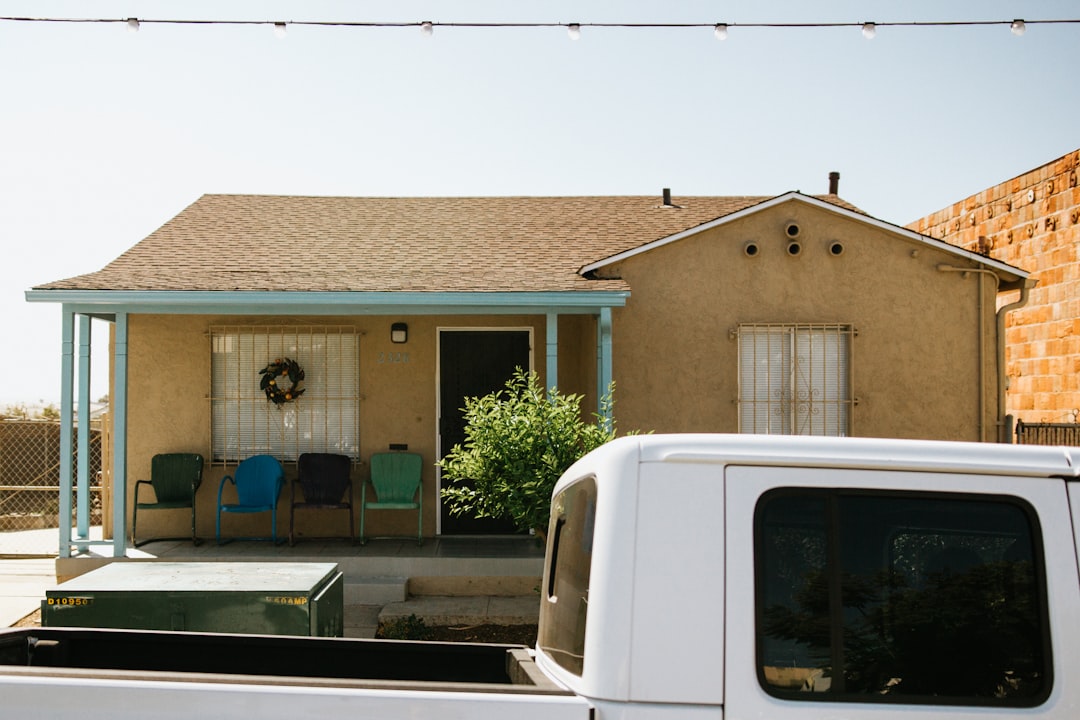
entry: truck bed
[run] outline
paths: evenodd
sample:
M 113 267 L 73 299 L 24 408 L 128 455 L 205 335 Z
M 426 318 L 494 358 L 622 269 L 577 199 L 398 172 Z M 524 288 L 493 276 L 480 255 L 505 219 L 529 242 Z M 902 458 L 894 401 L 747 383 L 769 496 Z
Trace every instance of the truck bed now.
M 378 688 L 400 688 L 565 694 L 536 668 L 526 647 L 509 645 L 424 642 L 280 636 L 68 628 L 19 628 L 0 631 L 0 671 L 34 675 L 121 678 L 125 679 L 168 678 L 212 682 Z

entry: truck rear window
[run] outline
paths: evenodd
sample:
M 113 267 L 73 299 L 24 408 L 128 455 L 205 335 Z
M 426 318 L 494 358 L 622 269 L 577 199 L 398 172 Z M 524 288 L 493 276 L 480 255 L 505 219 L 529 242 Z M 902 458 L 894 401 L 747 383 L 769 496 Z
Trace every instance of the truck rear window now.
M 538 642 L 538 646 L 562 667 L 578 675 L 582 673 L 585 654 L 585 639 L 597 493 L 595 479 L 587 477 L 569 486 L 553 499 L 548 541 L 548 568 L 544 583 Z
M 756 508 L 755 533 L 758 676 L 768 693 L 785 698 L 852 701 L 1027 706 L 1041 703 L 1049 695 L 1051 669 L 1041 551 L 1036 517 L 1026 504 L 1012 498 L 914 494 L 873 494 L 836 490 L 783 490 L 765 494 Z

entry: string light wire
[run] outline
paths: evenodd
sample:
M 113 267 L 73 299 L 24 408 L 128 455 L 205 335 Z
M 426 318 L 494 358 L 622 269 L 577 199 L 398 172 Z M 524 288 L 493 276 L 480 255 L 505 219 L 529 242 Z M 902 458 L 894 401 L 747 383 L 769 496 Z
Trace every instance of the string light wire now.
M 286 23 L 293 26 L 358 28 L 420 28 L 425 31 L 435 28 L 464 28 L 483 29 L 506 28 L 562 28 L 579 30 L 585 28 L 646 29 L 715 28 L 786 29 L 835 28 L 850 27 L 864 29 L 866 21 L 852 22 L 704 22 L 700 23 L 628 22 L 446 22 L 424 21 L 354 21 L 294 20 Z M 0 22 L 23 23 L 47 23 L 126 24 L 130 27 L 133 20 L 139 25 L 217 25 L 232 26 L 279 25 L 282 21 L 264 20 L 134 18 L 91 18 L 0 16 Z M 1004 26 L 1016 33 L 1018 29 L 1036 25 L 1063 25 L 1080 24 L 1080 18 L 1031 20 L 1014 19 L 1002 20 L 902 21 L 872 23 L 875 28 L 896 27 L 918 28 L 931 27 L 951 27 Z

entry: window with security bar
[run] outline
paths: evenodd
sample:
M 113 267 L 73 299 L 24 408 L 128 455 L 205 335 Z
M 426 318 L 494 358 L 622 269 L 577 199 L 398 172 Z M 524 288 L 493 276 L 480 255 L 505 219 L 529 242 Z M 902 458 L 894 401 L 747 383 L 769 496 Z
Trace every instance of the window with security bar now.
M 283 461 L 295 461 L 303 452 L 331 452 L 359 459 L 359 334 L 355 328 L 346 326 L 303 327 L 225 326 L 211 328 L 211 456 L 215 462 L 230 464 L 258 454 L 269 454 Z M 293 361 L 304 377 L 296 383 L 287 374 L 276 376 L 270 393 L 259 383 L 271 377 L 260 372 L 276 361 L 284 368 L 286 359 Z
M 738 327 L 739 359 L 739 429 L 741 433 L 841 436 L 850 435 L 852 402 L 851 381 L 851 358 L 853 326 L 845 324 L 745 324 Z

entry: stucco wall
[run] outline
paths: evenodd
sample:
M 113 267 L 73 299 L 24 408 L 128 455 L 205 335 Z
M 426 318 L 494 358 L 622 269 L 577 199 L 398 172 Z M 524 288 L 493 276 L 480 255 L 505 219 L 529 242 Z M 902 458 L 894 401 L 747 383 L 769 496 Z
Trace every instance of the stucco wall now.
M 615 380 L 620 389 L 616 413 L 621 429 L 698 432 L 738 432 L 738 342 L 729 335 L 741 323 L 851 323 L 857 331 L 852 353 L 854 395 L 858 400 L 851 427 L 853 435 L 964 440 L 994 439 L 994 283 L 987 278 L 983 287 L 983 431 L 980 427 L 979 276 L 937 271 L 939 263 L 962 264 L 957 257 L 806 204 L 789 203 L 624 260 L 604 273 L 626 279 L 633 290 L 627 306 L 614 312 Z M 793 258 L 788 252 L 784 228 L 790 220 L 800 224 L 802 252 Z M 743 247 L 752 240 L 761 248 L 756 256 L 748 258 Z M 834 257 L 828 248 L 836 240 L 844 245 L 843 253 Z
M 130 514 L 135 480 L 149 478 L 151 456 L 163 452 L 198 452 L 210 459 L 210 419 L 209 404 L 210 366 L 209 329 L 214 326 L 285 326 L 352 325 L 364 333 L 360 341 L 360 463 L 354 466 L 353 478 L 357 485 L 368 475 L 367 458 L 394 443 L 404 443 L 424 457 L 424 533 L 435 534 L 437 512 L 436 473 L 437 448 L 436 381 L 437 332 L 439 328 L 508 327 L 533 327 L 533 368 L 545 379 L 545 316 L 348 317 L 254 317 L 163 315 L 133 315 L 128 320 L 128 505 Z M 562 317 L 558 337 L 566 352 L 559 365 L 559 389 L 595 396 L 595 338 L 591 318 Z M 235 468 L 207 465 L 197 507 L 199 535 L 213 537 L 217 494 L 221 478 Z M 184 512 L 155 511 L 139 514 L 139 537 L 189 534 L 189 519 Z M 345 511 L 308 511 L 296 515 L 299 535 L 346 535 Z M 415 513 L 372 511 L 367 519 L 369 535 L 415 535 Z M 222 535 L 268 534 L 267 516 L 225 515 Z M 390 324 L 402 320 L 409 322 L 408 342 L 402 346 L 390 343 Z M 278 507 L 278 535 L 288 534 L 288 486 Z M 589 357 L 579 360 L 571 356 L 582 344 Z M 294 462 L 285 464 L 287 480 L 296 476 Z M 232 489 L 227 485 L 225 498 L 230 498 Z M 259 381 L 253 367 L 252 383 Z
M 1008 412 L 1024 422 L 1076 422 L 1080 413 L 1080 210 L 1080 149 L 1042 166 L 959 201 L 911 224 L 911 228 L 975 252 L 985 252 L 994 258 L 1029 270 L 1037 285 L 1032 290 L 1027 305 L 1007 316 L 1006 347 L 1006 371 L 1010 381 L 1007 396 Z

